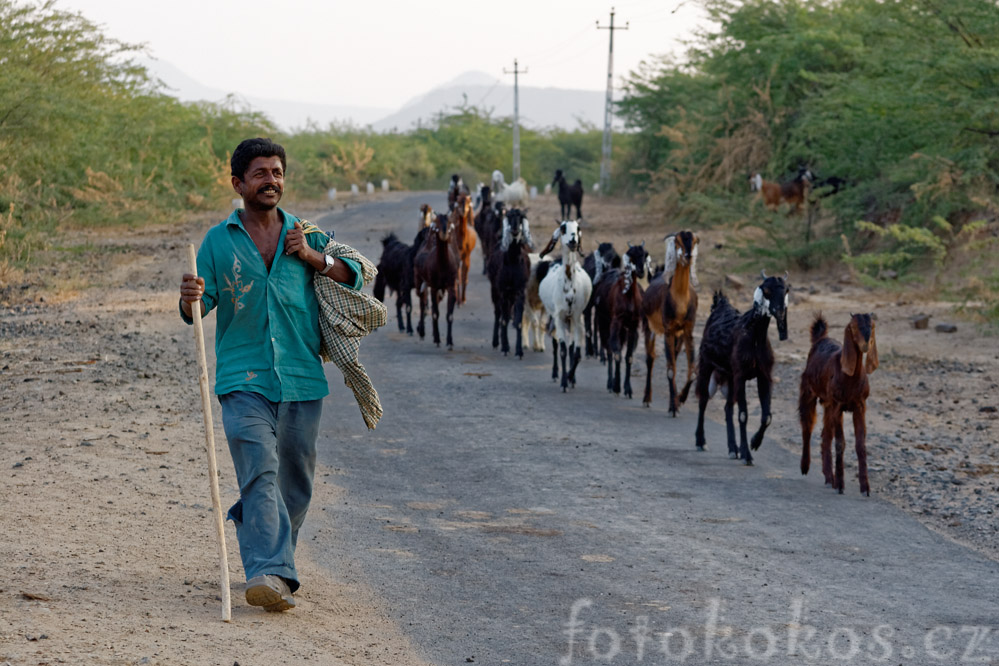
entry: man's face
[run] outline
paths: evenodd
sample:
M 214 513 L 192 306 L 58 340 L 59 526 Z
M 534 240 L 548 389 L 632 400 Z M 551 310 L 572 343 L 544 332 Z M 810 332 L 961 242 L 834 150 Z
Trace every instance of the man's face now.
M 232 184 L 235 191 L 241 195 L 246 207 L 258 210 L 271 210 L 277 206 L 283 194 L 284 184 L 284 173 L 280 158 L 277 156 L 253 158 L 241 181 L 237 176 L 232 176 Z

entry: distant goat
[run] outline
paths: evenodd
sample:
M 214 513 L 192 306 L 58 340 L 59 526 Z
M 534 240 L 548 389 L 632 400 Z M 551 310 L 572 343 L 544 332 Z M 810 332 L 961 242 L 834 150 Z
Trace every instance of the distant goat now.
M 570 219 L 571 208 L 575 205 L 577 213 L 576 219 L 582 218 L 581 207 L 584 189 L 581 180 L 577 179 L 570 187 L 561 169 L 557 169 L 551 186 L 558 185 L 558 196 L 560 204 L 560 215 L 563 220 Z
M 500 243 L 493 249 L 489 259 L 488 270 L 494 311 L 493 348 L 499 347 L 502 340 L 501 351 L 506 355 L 510 350 L 507 331 L 508 324 L 513 323 L 516 335 L 515 350 L 516 357 L 523 357 L 522 336 L 522 321 L 524 310 L 526 286 L 530 275 L 529 251 L 533 244 L 528 220 L 519 209 L 514 208 L 508 211 L 502 222 L 502 234 Z
M 838 344 L 827 337 L 827 321 L 819 314 L 811 326 L 811 347 L 800 384 L 799 409 L 803 444 L 801 462 L 801 473 L 808 474 L 810 463 L 810 440 L 816 418 L 817 402 L 821 402 L 823 407 L 823 424 L 821 438 L 821 455 L 825 482 L 842 494 L 844 490 L 844 449 L 843 412 L 852 412 L 861 494 L 870 495 L 866 454 L 866 403 L 869 393 L 868 375 L 879 367 L 875 333 L 875 323 L 871 314 L 853 314 L 845 329 L 843 345 Z M 831 443 L 834 436 L 836 441 L 835 469 L 832 462 Z
M 373 288 L 374 296 L 384 303 L 386 288 L 396 293 L 396 306 L 399 331 L 413 335 L 411 320 L 412 305 L 411 296 L 413 281 L 413 248 L 399 240 L 393 232 L 382 239 L 383 251 L 377 267 L 378 271 Z M 405 328 L 403 324 L 402 310 L 405 309 Z
M 759 192 L 765 205 L 772 210 L 777 210 L 781 203 L 787 203 L 790 208 L 789 212 L 798 213 L 807 198 L 808 190 L 814 177 L 809 169 L 805 167 L 801 167 L 795 179 L 789 182 L 779 183 L 764 180 L 759 172 L 752 174 L 749 179 L 752 192 Z
M 770 318 L 776 320 L 780 340 L 787 340 L 787 313 L 789 286 L 785 277 L 768 277 L 761 271 L 762 281 L 755 291 L 753 306 L 741 316 L 720 291 L 715 293 L 710 315 L 705 326 L 699 351 L 696 391 L 699 402 L 698 422 L 695 437 L 696 446 L 700 451 L 705 448 L 704 415 L 707 403 L 719 386 L 723 387 L 729 454 L 730 458 L 742 458 L 746 465 L 753 465 L 746 432 L 748 416 L 745 386 L 747 381 L 756 378 L 761 410 L 761 426 L 752 439 L 751 450 L 757 450 L 771 421 L 771 394 L 774 353 L 768 337 Z M 739 408 L 740 446 L 736 445 L 732 408 L 737 401 Z
M 434 343 L 440 347 L 439 318 L 439 303 L 444 294 L 447 293 L 447 334 L 446 341 L 448 348 L 453 348 L 452 328 L 454 307 L 457 299 L 457 280 L 460 267 L 460 256 L 454 226 L 449 223 L 448 215 L 438 214 L 426 233 L 424 240 L 414 256 L 414 284 L 420 299 L 420 318 L 417 328 L 417 332 L 422 340 L 425 335 L 425 315 L 428 297 L 431 305 Z
M 526 182 L 523 178 L 519 178 L 514 182 L 506 185 L 500 192 L 496 193 L 496 199 L 504 202 L 508 208 L 517 207 L 523 209 L 529 202 L 529 189 Z
M 675 418 L 680 407 L 687 399 L 694 371 L 693 331 L 696 319 L 698 300 L 694 287 L 698 286 L 696 267 L 699 239 L 693 232 L 686 230 L 665 237 L 665 258 L 666 264 L 663 274 L 650 282 L 643 303 L 643 312 L 647 321 L 646 336 L 646 385 L 643 403 L 647 406 L 651 405 L 653 368 L 656 355 L 655 346 L 657 334 L 663 337 L 667 363 L 667 375 L 670 393 L 669 414 Z M 687 366 L 687 379 L 682 389 L 677 393 L 676 378 L 677 359 L 682 348 L 686 348 Z
M 492 189 L 492 193 L 497 196 L 502 193 L 506 186 L 504 175 L 499 169 L 492 171 L 491 181 Z
M 539 295 L 555 326 L 555 338 L 553 372 L 553 379 L 559 379 L 559 356 L 561 356 L 561 386 L 564 393 L 570 385 L 575 386 L 575 371 L 581 358 L 583 342 L 583 328 L 582 313 L 591 296 L 592 284 L 589 277 L 580 265 L 579 256 L 581 249 L 582 233 L 576 221 L 562 221 L 553 234 L 547 246 L 540 254 L 542 258 L 553 249 L 556 243 L 562 243 L 562 264 L 553 270 L 549 270 L 539 286 Z M 567 365 L 567 353 L 570 358 Z
M 422 204 L 420 207 L 420 219 L 418 228 L 421 229 L 429 227 L 432 223 L 435 217 L 435 213 L 429 204 Z
M 449 210 L 454 208 L 458 195 L 463 194 L 470 194 L 468 188 L 463 181 L 459 174 L 452 174 L 447 193 Z

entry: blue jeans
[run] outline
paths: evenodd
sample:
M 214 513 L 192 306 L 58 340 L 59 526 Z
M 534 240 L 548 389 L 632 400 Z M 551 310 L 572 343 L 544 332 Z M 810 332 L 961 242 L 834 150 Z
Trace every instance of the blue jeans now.
M 293 558 L 299 530 L 304 521 L 311 499 L 316 458 L 316 447 L 323 400 L 275 403 L 253 392 L 234 392 L 220 396 L 223 424 L 240 489 L 240 500 L 227 512 L 236 527 L 241 557 L 247 579 L 264 574 L 278 575 L 285 579 L 293 592 L 300 586 Z

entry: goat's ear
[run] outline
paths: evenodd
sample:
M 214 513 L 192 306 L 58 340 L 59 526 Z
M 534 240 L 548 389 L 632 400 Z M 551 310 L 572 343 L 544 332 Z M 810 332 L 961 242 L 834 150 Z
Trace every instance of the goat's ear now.
M 871 327 L 870 342 L 869 341 L 868 354 L 865 363 L 865 371 L 869 374 L 875 371 L 879 366 L 879 362 L 876 342 L 875 329 L 875 325 L 872 321 Z
M 847 326 L 842 348 L 841 357 L 841 368 L 844 374 L 848 376 L 853 376 L 857 363 L 857 357 L 858 349 L 853 337 L 853 323 L 851 320 L 851 324 Z

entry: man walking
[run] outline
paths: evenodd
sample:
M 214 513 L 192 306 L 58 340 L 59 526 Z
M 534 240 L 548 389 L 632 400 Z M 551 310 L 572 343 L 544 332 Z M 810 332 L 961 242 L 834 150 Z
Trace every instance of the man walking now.
M 363 282 L 360 266 L 353 260 L 324 254 L 328 235 L 277 207 L 284 191 L 286 160 L 284 148 L 268 139 L 256 138 L 240 142 L 231 159 L 232 186 L 245 205 L 208 231 L 197 255 L 198 276 L 184 273 L 180 289 L 180 313 L 185 322 L 192 323 L 192 306 L 199 303 L 202 315 L 217 307 L 215 392 L 221 402 L 223 423 L 240 490 L 240 498 L 227 514 L 236 526 L 240 552 L 247 579 L 246 603 L 272 611 L 284 611 L 295 607 L 294 593 L 300 585 L 294 563 L 295 545 L 311 500 L 322 400 L 329 392 L 320 357 L 319 307 L 312 283 L 317 272 L 357 291 Z

